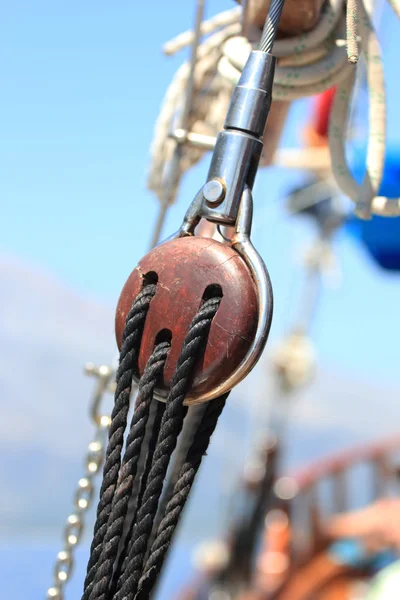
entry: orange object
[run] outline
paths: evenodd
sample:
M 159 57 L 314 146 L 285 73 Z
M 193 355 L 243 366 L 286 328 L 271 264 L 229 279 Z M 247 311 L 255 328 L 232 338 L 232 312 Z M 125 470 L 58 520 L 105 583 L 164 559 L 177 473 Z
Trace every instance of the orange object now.
M 290 542 L 290 537 L 291 537 L 289 520 L 286 514 L 280 510 L 273 510 L 266 516 L 265 543 L 267 551 L 275 552 L 288 553 Z
M 327 137 L 328 133 L 329 125 L 329 120 L 332 107 L 336 91 L 336 87 L 334 87 L 316 97 L 315 105 L 316 111 L 314 123 L 314 127 L 317 134 L 321 136 Z
M 326 146 L 328 143 L 329 119 L 336 91 L 336 86 L 317 96 L 315 100 L 313 117 L 310 124 L 305 128 L 305 140 L 307 145 L 311 147 L 317 147 Z

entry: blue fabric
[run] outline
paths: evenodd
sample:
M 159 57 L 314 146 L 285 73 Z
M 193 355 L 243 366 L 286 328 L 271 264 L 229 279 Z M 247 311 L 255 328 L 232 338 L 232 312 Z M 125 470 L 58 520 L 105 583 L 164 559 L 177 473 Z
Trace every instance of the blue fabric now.
M 359 241 L 365 248 L 374 261 L 382 268 L 392 271 L 400 271 L 400 217 L 390 218 L 374 216 L 370 221 L 363 221 L 355 217 L 351 217 L 346 223 L 346 227 L 349 233 Z
M 397 556 L 392 551 L 385 551 L 372 555 L 367 553 L 361 543 L 355 539 L 349 538 L 338 541 L 331 545 L 328 551 L 333 560 L 343 565 L 360 569 L 368 569 L 375 573 L 388 566 L 397 560 Z
M 375 262 L 384 269 L 395 271 L 400 271 L 400 218 L 388 218 L 375 216 L 369 221 L 363 221 L 354 217 L 350 218 L 346 225 L 350 234 L 361 242 Z M 384 175 L 380 191 L 380 195 L 392 198 L 400 198 L 400 148 L 388 147 L 386 155 Z M 365 169 L 365 149 L 358 149 L 353 151 L 352 171 L 355 178 L 360 184 L 363 180 Z

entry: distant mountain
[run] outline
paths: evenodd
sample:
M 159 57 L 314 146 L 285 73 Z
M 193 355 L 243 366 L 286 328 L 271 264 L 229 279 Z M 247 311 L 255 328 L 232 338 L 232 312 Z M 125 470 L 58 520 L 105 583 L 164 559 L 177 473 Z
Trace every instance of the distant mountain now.
M 46 273 L 4 255 L 0 260 L 0 396 L 1 400 L 0 443 L 1 463 L 0 534 L 6 537 L 39 535 L 58 539 L 63 522 L 71 510 L 73 492 L 83 469 L 82 460 L 93 430 L 87 414 L 88 403 L 94 382 L 81 373 L 84 362 L 109 363 L 115 351 L 112 308 L 75 294 Z M 287 446 L 284 462 L 288 469 L 340 448 L 381 437 L 397 430 L 400 421 L 399 390 L 381 386 L 321 366 L 314 384 L 287 402 L 288 424 L 285 435 Z M 267 425 L 272 393 L 271 377 L 264 358 L 260 365 L 230 397 L 198 479 L 184 520 L 188 527 L 181 528 L 183 537 L 212 535 L 226 523 L 228 497 L 234 486 L 245 459 L 251 453 L 251 437 L 255 423 L 260 431 Z
M 88 360 L 100 364 L 111 361 L 116 349 L 113 334 L 113 310 L 92 300 L 83 298 L 67 289 L 50 275 L 7 256 L 0 256 L 0 387 L 1 416 L 0 425 L 1 483 L 0 512 L 4 534 L 43 526 L 52 527 L 60 524 L 70 507 L 74 484 L 81 475 L 83 454 L 93 433 L 88 416 L 88 403 L 94 382 L 83 375 L 83 366 Z

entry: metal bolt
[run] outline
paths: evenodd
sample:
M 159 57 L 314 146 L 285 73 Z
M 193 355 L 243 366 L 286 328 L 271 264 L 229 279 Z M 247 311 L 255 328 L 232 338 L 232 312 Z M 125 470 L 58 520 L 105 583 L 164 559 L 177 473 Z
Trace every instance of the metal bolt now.
M 223 201 L 225 194 L 225 186 L 222 181 L 217 179 L 213 179 L 206 183 L 203 189 L 203 195 L 209 205 L 213 206 L 217 206 Z
M 188 133 L 185 129 L 179 128 L 178 128 L 169 134 L 169 137 L 173 138 L 178 144 L 183 144 L 187 141 Z

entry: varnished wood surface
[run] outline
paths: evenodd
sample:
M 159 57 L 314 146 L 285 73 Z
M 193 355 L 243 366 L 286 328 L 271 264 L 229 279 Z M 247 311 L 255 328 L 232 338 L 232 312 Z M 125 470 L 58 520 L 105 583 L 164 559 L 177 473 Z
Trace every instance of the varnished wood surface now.
M 164 389 L 168 389 L 189 325 L 200 306 L 207 286 L 218 284 L 222 289 L 223 295 L 219 309 L 212 323 L 206 348 L 197 366 L 190 396 L 194 403 L 198 395 L 215 387 L 236 369 L 246 355 L 254 337 L 258 319 L 256 288 L 249 270 L 241 257 L 229 246 L 207 238 L 187 237 L 168 242 L 154 249 L 141 260 L 128 279 L 121 294 L 116 313 L 116 337 L 119 348 L 127 313 L 143 284 L 143 277 L 150 272 L 157 272 L 158 279 L 156 296 L 152 299 L 145 325 L 139 359 L 139 372 L 142 374 L 160 331 L 166 329 L 172 332 L 172 346 L 164 371 Z

